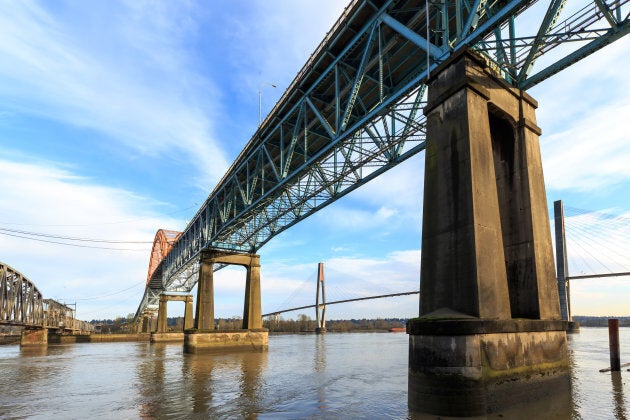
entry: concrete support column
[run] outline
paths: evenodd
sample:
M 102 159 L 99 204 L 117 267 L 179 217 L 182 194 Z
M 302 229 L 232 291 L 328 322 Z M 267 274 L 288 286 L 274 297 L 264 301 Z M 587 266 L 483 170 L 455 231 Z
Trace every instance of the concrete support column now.
M 409 406 L 414 411 L 447 416 L 476 416 L 503 411 L 520 403 L 541 399 L 559 392 L 568 393 L 568 364 L 565 323 L 561 319 L 553 263 L 551 240 L 538 138 L 541 133 L 535 118 L 536 101 L 524 92 L 513 88 L 496 74 L 481 55 L 467 51 L 453 56 L 432 74 L 426 109 L 427 127 L 420 297 L 420 317 L 409 321 Z
M 184 330 L 188 329 L 193 328 L 194 324 L 193 313 L 193 299 L 192 295 L 187 295 L 185 299 L 184 323 Z
M 44 328 L 34 329 L 24 328 L 22 332 L 21 337 L 20 346 L 46 346 L 48 343 L 48 330 Z
M 184 335 L 184 352 L 188 353 L 209 352 L 224 352 L 238 350 L 244 350 L 265 351 L 268 345 L 268 331 L 262 327 L 260 268 L 260 256 L 253 254 L 232 252 L 223 250 L 210 250 L 203 253 L 200 268 L 195 325 L 195 329 L 187 330 Z M 239 265 L 246 268 L 247 274 L 244 303 L 243 325 L 241 330 L 215 330 L 214 326 L 213 293 L 213 264 Z
M 194 322 L 194 328 L 198 330 L 215 330 L 214 309 L 213 267 L 214 263 L 212 259 L 202 257 L 200 265 L 197 297 L 196 314 Z
M 260 259 L 258 255 L 252 255 L 250 263 L 246 268 L 247 272 L 244 306 L 243 321 L 243 329 L 257 329 L 262 328 L 261 294 L 260 279 Z
M 167 332 L 168 327 L 167 326 L 167 307 L 168 299 L 166 295 L 161 295 L 159 300 L 159 304 L 157 320 L 157 333 L 163 333 Z
M 147 333 L 151 332 L 150 317 L 149 317 L 145 315 L 145 316 L 142 317 L 142 328 L 141 326 L 142 333 Z

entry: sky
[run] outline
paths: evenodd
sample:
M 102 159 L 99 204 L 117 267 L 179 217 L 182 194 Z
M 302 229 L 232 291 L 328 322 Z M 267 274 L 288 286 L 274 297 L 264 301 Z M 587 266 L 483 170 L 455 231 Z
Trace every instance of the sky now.
M 152 1 L 122 0 L 82 2 L 57 0 L 43 1 L 0 2 L 0 259 L 33 281 L 45 297 L 76 305 L 77 317 L 84 320 L 114 318 L 136 312 L 144 291 L 151 247 L 157 229 L 183 230 L 257 127 L 259 91 L 265 116 L 341 13 L 346 2 L 335 0 Z M 285 232 L 261 248 L 263 313 L 314 303 L 317 262 L 325 262 L 328 300 L 419 290 L 422 190 L 424 163 L 422 152 Z M 625 37 L 528 91 L 541 104 L 537 113 L 549 208 L 559 198 L 572 208 L 606 212 L 630 218 L 630 124 L 630 81 L 624 70 L 630 68 L 629 37 Z M 630 271 L 630 229 L 628 224 L 602 225 L 594 232 L 575 229 L 569 239 L 570 273 L 588 273 L 590 259 L 601 263 L 597 270 Z M 573 315 L 629 315 L 630 277 L 573 281 L 571 298 Z M 418 316 L 418 295 L 328 307 L 328 319 Z M 230 267 L 215 274 L 215 316 L 222 317 L 242 316 L 245 270 Z M 168 316 L 183 314 L 183 303 L 171 302 Z M 575 227 L 584 223 L 584 216 L 574 216 Z M 611 245 L 621 257 L 611 258 Z

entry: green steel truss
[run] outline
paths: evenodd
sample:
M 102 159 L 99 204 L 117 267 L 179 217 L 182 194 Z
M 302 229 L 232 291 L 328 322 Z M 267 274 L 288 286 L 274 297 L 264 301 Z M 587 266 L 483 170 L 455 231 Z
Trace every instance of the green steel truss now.
M 189 291 L 196 285 L 200 251 L 215 248 L 255 252 L 276 235 L 425 148 L 425 122 L 422 111 L 427 82 L 432 70 L 458 50 L 472 48 L 480 52 L 508 82 L 521 89 L 527 89 L 628 33 L 630 27 L 629 0 L 559 0 L 537 1 L 511 0 L 355 0 L 348 6 L 189 224 L 148 285 L 136 315 L 156 309 L 162 291 Z

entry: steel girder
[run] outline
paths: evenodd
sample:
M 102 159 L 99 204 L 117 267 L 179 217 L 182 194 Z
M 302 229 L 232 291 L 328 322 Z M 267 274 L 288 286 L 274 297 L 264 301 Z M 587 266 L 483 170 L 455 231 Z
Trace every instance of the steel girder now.
M 426 81 L 435 67 L 461 49 L 472 48 L 484 55 L 507 81 L 522 89 L 528 88 L 626 34 L 630 27 L 628 0 L 581 0 L 582 8 L 571 9 L 569 17 L 563 18 L 566 0 L 533 1 L 521 0 L 355 0 L 345 10 L 184 231 L 156 272 L 159 276 L 149 282 L 136 316 L 146 308 L 156 308 L 161 291 L 190 291 L 195 284 L 200 252 L 209 248 L 220 248 L 253 253 L 276 235 L 418 152 L 424 149 L 424 118 L 421 111 Z M 580 45 L 574 49 L 561 48 L 563 53 L 542 64 L 541 56 L 569 42 Z M 527 14 L 537 8 L 538 15 Z
M 59 330 L 70 331 L 91 332 L 95 330 L 94 326 L 88 322 L 75 319 L 74 310 L 68 306 L 51 299 L 43 299 L 44 313 L 44 318 L 43 325 L 45 328 Z
M 22 326 L 42 326 L 44 321 L 43 301 L 42 296 L 34 284 L 19 272 L 6 264 L 0 262 L 0 324 Z

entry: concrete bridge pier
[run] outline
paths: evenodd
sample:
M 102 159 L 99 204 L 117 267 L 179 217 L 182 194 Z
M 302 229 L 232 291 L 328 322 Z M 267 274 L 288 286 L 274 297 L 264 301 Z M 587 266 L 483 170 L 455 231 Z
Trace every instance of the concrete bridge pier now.
M 157 330 L 151 333 L 150 342 L 161 342 L 184 341 L 184 331 L 193 327 L 192 305 L 193 299 L 192 295 L 161 294 L 160 297 L 157 320 Z M 168 301 L 181 301 L 185 302 L 184 321 L 183 331 L 177 332 L 169 332 L 167 324 L 167 305 Z
M 25 327 L 22 332 L 21 336 L 20 345 L 21 347 L 30 346 L 47 346 L 48 342 L 48 329 L 44 328 L 31 328 Z
M 155 331 L 155 318 L 153 314 L 145 313 L 142 318 L 142 323 L 141 332 L 144 333 L 150 333 L 154 331 Z
M 261 351 L 266 349 L 268 345 L 268 330 L 262 327 L 260 272 L 260 256 L 252 254 L 213 250 L 202 253 L 199 274 L 196 313 L 193 328 L 185 331 L 184 340 L 184 351 L 188 353 L 247 350 Z M 242 330 L 219 330 L 215 329 L 214 306 L 214 285 L 213 280 L 214 264 L 240 265 L 246 268 L 246 281 Z
M 409 346 L 409 406 L 412 411 L 447 416 L 479 416 L 504 411 L 517 405 L 569 392 L 566 322 L 561 320 L 538 138 L 541 133 L 535 118 L 536 101 L 524 92 L 513 88 L 497 75 L 480 55 L 467 51 L 451 58 L 432 74 L 427 107 L 427 143 L 425 159 L 425 192 L 422 238 L 420 316 L 408 322 Z

